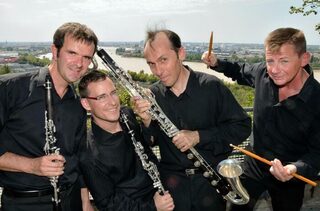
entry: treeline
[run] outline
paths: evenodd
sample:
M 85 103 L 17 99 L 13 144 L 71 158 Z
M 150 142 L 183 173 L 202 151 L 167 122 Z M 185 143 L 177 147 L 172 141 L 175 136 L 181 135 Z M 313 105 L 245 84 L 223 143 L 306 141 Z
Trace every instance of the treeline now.
M 158 78 L 152 74 L 143 73 L 145 72 L 142 69 L 139 73 L 132 71 L 128 71 L 128 74 L 130 74 L 133 80 L 136 81 L 142 82 L 147 84 L 151 84 L 159 80 L 158 79 Z
M 47 58 L 38 58 L 35 56 L 31 54 L 21 54 L 19 57 L 18 61 L 17 59 L 17 63 L 22 64 L 31 64 L 31 65 L 43 67 L 49 65 L 51 61 Z M 0 75 L 5 74 L 12 72 L 11 68 L 7 65 L 6 64 L 4 65 L 0 65 Z
M 19 56 L 18 63 L 22 64 L 26 64 L 27 63 L 32 65 L 37 66 L 43 67 L 49 65 L 51 61 L 49 60 L 51 59 L 45 58 L 38 58 L 33 55 L 29 54 L 23 54 Z

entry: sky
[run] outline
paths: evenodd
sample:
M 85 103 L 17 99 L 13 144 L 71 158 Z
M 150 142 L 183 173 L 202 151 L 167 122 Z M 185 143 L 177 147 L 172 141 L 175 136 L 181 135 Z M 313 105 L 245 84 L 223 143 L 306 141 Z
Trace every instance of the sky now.
M 304 31 L 308 44 L 320 45 L 320 34 L 315 31 L 315 25 L 320 22 L 320 8 L 318 8 L 318 15 L 303 16 L 302 14 L 289 14 L 289 7 L 302 5 L 302 0 L 30 0 L 0 0 L 0 42 L 30 41 L 35 42 L 51 42 L 55 30 L 65 22 L 79 22 L 85 24 L 94 30 L 100 41 L 144 41 L 146 29 L 167 28 L 178 33 L 183 42 L 208 42 L 211 30 L 214 35 L 214 42 L 221 43 L 262 43 L 269 32 L 280 27 L 291 27 L 298 28 Z

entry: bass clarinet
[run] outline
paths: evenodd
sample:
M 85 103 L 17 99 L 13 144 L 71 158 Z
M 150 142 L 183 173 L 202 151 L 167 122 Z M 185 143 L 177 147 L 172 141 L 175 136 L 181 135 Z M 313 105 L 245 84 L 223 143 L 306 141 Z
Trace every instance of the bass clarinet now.
M 56 138 L 53 134 L 57 131 L 56 130 L 53 120 L 52 96 L 51 93 L 52 87 L 52 83 L 48 77 L 45 82 L 46 96 L 46 101 L 45 122 L 45 135 L 46 141 L 43 149 L 46 155 L 57 154 L 61 153 L 58 151 L 61 149 L 56 146 Z M 59 177 L 57 176 L 51 176 L 53 177 L 49 177 L 49 179 L 54 191 L 52 199 L 54 210 L 54 211 L 58 211 L 60 210 L 59 205 L 60 205 L 59 192 L 58 181 Z
M 165 191 L 160 179 L 160 175 L 158 170 L 156 164 L 151 161 L 148 159 L 148 155 L 144 152 L 144 148 L 142 144 L 138 141 L 136 140 L 134 130 L 131 129 L 128 123 L 128 120 L 127 115 L 121 112 L 121 120 L 126 126 L 131 137 L 132 142 L 134 146 L 136 154 L 137 154 L 142 164 L 143 169 L 146 171 L 153 182 L 153 187 L 156 188 L 160 195 L 164 195 Z
M 225 176 L 221 177 L 207 162 L 197 151 L 193 146 L 187 152 L 187 158 L 193 162 L 194 166 L 203 170 L 203 176 L 209 180 L 210 184 L 216 188 L 217 192 L 221 194 L 225 199 L 235 204 L 246 204 L 249 200 L 249 196 L 247 192 L 241 184 L 239 177 L 242 173 L 242 169 L 239 163 L 230 159 L 221 162 L 218 166 L 220 174 Z M 110 70 L 113 77 L 128 91 L 131 96 L 137 96 L 150 102 L 151 106 L 148 112 L 151 116 L 153 120 L 156 120 L 163 131 L 168 137 L 173 137 L 179 133 L 179 129 L 175 126 L 162 110 L 156 101 L 154 95 L 133 81 L 130 75 L 116 64 L 115 62 L 104 49 L 99 49 L 97 52 L 98 56 L 102 59 L 104 65 Z M 228 177 L 227 179 L 223 178 Z

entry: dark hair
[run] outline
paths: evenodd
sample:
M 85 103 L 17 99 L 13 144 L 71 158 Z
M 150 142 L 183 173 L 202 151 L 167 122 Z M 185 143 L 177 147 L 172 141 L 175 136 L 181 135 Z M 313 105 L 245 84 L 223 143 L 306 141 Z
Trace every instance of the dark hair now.
M 53 37 L 53 43 L 58 50 L 58 55 L 64 43 L 64 38 L 65 40 L 66 35 L 71 35 L 71 37 L 78 41 L 83 41 L 89 44 L 94 43 L 95 48 L 95 52 L 97 49 L 98 39 L 94 32 L 89 28 L 86 25 L 74 22 L 68 22 L 59 27 L 56 31 Z
M 107 79 L 108 78 L 109 78 L 107 74 L 103 72 L 95 70 L 88 72 L 87 74 L 83 76 L 78 85 L 79 93 L 82 98 L 84 98 L 88 96 L 88 94 L 89 94 L 87 89 L 89 84 L 92 82 L 102 81 Z
M 283 44 L 291 44 L 295 46 L 296 52 L 300 55 L 301 55 L 306 52 L 306 40 L 303 32 L 300 30 L 293 28 L 279 28 L 269 33 L 269 34 L 265 40 L 264 45 L 269 48 L 272 52 L 277 52 Z
M 159 30 L 148 30 L 147 32 L 146 41 L 145 39 L 145 44 L 150 41 L 150 42 L 154 41 L 155 38 L 158 33 L 164 33 L 168 38 L 171 44 L 172 50 L 174 50 L 178 55 L 179 50 L 182 46 L 181 44 L 181 40 L 179 36 L 174 32 L 170 30 L 165 29 L 161 29 Z

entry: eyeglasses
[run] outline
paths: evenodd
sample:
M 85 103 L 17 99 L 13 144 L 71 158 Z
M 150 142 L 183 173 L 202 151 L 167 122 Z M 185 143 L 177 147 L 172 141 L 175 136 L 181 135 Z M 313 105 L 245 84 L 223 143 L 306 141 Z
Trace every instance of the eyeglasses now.
M 106 94 L 102 94 L 96 97 L 92 97 L 88 96 L 84 98 L 95 100 L 99 102 L 105 102 L 108 98 L 108 96 L 114 97 L 118 97 L 118 95 L 116 91 L 112 92 L 111 91 L 110 95 Z

